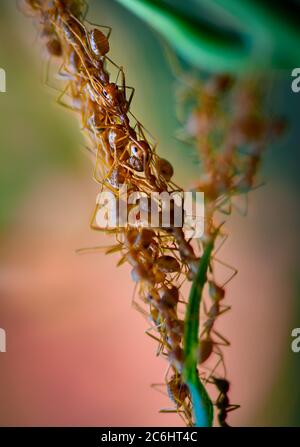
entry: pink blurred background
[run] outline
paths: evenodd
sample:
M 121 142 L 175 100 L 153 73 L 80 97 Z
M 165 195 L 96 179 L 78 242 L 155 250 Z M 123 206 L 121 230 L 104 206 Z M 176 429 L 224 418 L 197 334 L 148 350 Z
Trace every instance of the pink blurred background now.
M 13 197 L 14 209 L 7 211 L 11 218 L 1 226 L 0 281 L 0 326 L 7 332 L 7 353 L 0 355 L 0 426 L 65 426 L 174 426 L 182 424 L 177 414 L 159 414 L 159 408 L 171 408 L 168 398 L 152 389 L 151 383 L 162 382 L 167 364 L 155 356 L 156 344 L 144 333 L 149 325 L 131 305 L 133 287 L 128 266 L 116 267 L 117 255 L 106 256 L 102 253 L 82 255 L 75 254 L 76 248 L 112 244 L 110 237 L 90 231 L 88 224 L 98 189 L 91 179 L 92 167 L 81 148 L 76 120 L 55 106 L 49 92 L 38 86 L 38 46 L 31 54 L 28 44 L 34 36 L 30 23 L 8 7 L 2 19 L 1 37 L 9 35 L 9 47 L 2 45 L 0 56 L 11 78 L 9 93 L 0 97 L 1 141 L 9 173 L 7 184 L 3 185 L 3 198 L 10 194 L 14 185 L 20 181 L 20 193 Z M 295 286 L 299 219 L 297 190 L 277 168 L 267 168 L 275 162 L 288 172 L 290 166 L 282 164 L 276 148 L 270 150 L 265 160 L 267 185 L 251 194 L 249 212 L 245 219 L 236 213 L 227 224 L 229 238 L 220 255 L 223 260 L 237 267 L 240 273 L 229 285 L 227 303 L 233 307 L 220 321 L 219 329 L 232 343 L 224 354 L 231 384 L 231 402 L 241 404 L 241 409 L 230 416 L 230 422 L 235 425 L 288 425 L 294 423 L 293 416 L 286 409 L 293 399 L 290 391 L 297 388 L 296 376 L 287 378 L 287 365 L 297 371 L 290 349 L 290 333 L 295 324 Z M 112 47 L 118 61 L 125 65 L 131 83 L 137 87 L 135 106 L 138 115 L 160 139 L 163 154 L 173 161 L 178 181 L 187 187 L 191 177 L 196 178 L 197 170 L 186 148 L 182 148 L 172 137 L 176 129 L 171 76 L 158 42 L 153 34 L 111 2 L 103 1 L 92 5 L 92 16 L 116 29 L 112 39 Z M 67 154 L 63 162 L 53 162 L 52 146 L 57 154 L 63 149 Z M 141 64 L 139 54 L 143 44 L 149 49 L 149 60 Z M 130 51 L 121 47 L 117 37 L 124 32 Z M 158 99 L 163 94 L 165 101 L 157 114 Z M 142 29 L 145 34 L 142 43 L 135 38 Z M 27 164 L 28 159 L 40 160 L 38 166 Z M 150 65 L 158 67 L 154 77 L 149 72 Z M 28 178 L 22 178 L 24 168 L 28 170 Z

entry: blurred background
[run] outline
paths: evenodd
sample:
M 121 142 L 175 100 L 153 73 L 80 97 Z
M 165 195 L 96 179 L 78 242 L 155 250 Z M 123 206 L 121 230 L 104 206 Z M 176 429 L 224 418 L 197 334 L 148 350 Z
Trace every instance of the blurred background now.
M 144 334 L 148 323 L 131 306 L 133 287 L 128 266 L 116 268 L 117 256 L 100 253 L 80 256 L 75 253 L 76 248 L 112 244 L 108 237 L 89 229 L 89 220 L 99 187 L 92 180 L 92 164 L 86 155 L 76 118 L 56 105 L 57 92 L 43 84 L 42 49 L 32 22 L 18 12 L 13 1 L 1 1 L 0 35 L 0 66 L 7 71 L 7 93 L 0 93 L 0 326 L 7 332 L 7 353 L 0 355 L 0 426 L 77 426 L 180 426 L 182 420 L 175 414 L 158 414 L 159 408 L 171 408 L 168 398 L 150 388 L 151 383 L 162 382 L 167 363 L 155 357 L 156 345 Z M 267 184 L 250 194 L 248 215 L 244 218 L 234 213 L 227 225 L 230 236 L 221 253 L 222 259 L 238 268 L 238 275 L 228 288 L 227 302 L 233 309 L 220 319 L 219 329 L 232 343 L 225 353 L 228 376 L 232 384 L 230 397 L 232 402 L 241 404 L 241 409 L 231 414 L 229 421 L 234 425 L 248 426 L 252 425 L 269 426 L 300 425 L 300 390 L 299 385 L 300 355 L 291 351 L 291 330 L 300 326 L 299 241 L 299 130 L 300 94 L 292 93 L 290 71 L 280 71 L 269 89 L 273 112 L 287 117 L 289 128 L 284 137 L 266 151 L 261 176 Z M 124 66 L 128 84 L 136 88 L 133 106 L 134 112 L 159 141 L 159 153 L 173 162 L 177 182 L 187 188 L 197 177 L 199 170 L 193 149 L 178 142 L 174 137 L 177 125 L 174 109 L 174 78 L 166 60 L 157 35 L 142 22 L 112 0 L 90 0 L 89 18 L 92 22 L 112 25 L 111 54 L 114 60 Z

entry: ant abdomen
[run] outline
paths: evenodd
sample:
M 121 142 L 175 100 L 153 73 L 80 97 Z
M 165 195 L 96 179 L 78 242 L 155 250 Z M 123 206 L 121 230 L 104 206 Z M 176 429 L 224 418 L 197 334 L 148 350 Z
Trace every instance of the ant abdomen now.
M 109 52 L 109 42 L 107 38 L 104 34 L 103 32 L 98 29 L 93 29 L 89 34 L 89 38 L 90 46 L 95 56 L 99 57 L 103 56 Z
M 55 38 L 53 38 L 49 40 L 46 45 L 47 50 L 50 56 L 59 57 L 63 56 L 62 55 L 62 48 L 61 44 L 59 40 Z

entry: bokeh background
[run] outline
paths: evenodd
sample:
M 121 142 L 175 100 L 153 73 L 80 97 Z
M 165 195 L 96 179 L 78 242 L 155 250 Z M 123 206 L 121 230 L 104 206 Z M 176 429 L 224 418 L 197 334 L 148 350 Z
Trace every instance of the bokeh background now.
M 165 362 L 155 357 L 156 346 L 144 333 L 148 323 L 131 306 L 133 287 L 127 266 L 116 268 L 117 256 L 100 253 L 81 256 L 74 254 L 77 248 L 112 243 L 108 238 L 89 229 L 89 220 L 98 189 L 92 178 L 92 164 L 86 155 L 76 119 L 54 102 L 58 92 L 42 84 L 44 66 L 41 57 L 42 50 L 33 25 L 16 10 L 14 2 L 2 0 L 0 24 L 0 66 L 7 72 L 7 93 L 0 95 L 0 325 L 7 333 L 7 353 L 0 355 L 0 426 L 66 425 L 71 426 L 146 426 L 181 425 L 177 414 L 158 414 L 159 408 L 170 408 L 169 399 L 150 388 L 151 383 L 161 382 L 166 368 Z M 299 387 L 300 355 L 291 351 L 291 330 L 300 326 L 299 285 L 299 126 L 300 96 L 291 92 L 289 72 L 280 72 L 270 88 L 272 111 L 287 117 L 289 125 L 287 134 L 265 154 L 261 176 L 267 184 L 251 194 L 247 218 L 234 214 L 227 225 L 230 238 L 222 250 L 222 259 L 238 268 L 240 272 L 228 289 L 227 302 L 233 309 L 220 320 L 219 329 L 232 342 L 225 354 L 229 377 L 232 382 L 230 399 L 242 407 L 229 417 L 233 425 L 300 425 L 300 392 Z M 177 182 L 186 187 L 197 177 L 199 167 L 192 149 L 181 144 L 174 137 L 177 126 L 174 110 L 174 78 L 165 58 L 158 37 L 147 26 L 111 0 L 90 1 L 89 16 L 93 22 L 112 25 L 112 58 L 125 67 L 128 83 L 137 87 L 133 105 L 136 115 L 160 140 L 159 153 L 173 162 Z

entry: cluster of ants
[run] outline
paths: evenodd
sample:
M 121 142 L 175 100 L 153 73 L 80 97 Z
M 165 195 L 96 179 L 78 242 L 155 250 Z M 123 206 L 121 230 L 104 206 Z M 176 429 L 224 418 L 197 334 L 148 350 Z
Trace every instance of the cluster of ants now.
M 207 242 L 215 230 L 213 219 L 214 211 L 224 211 L 223 206 L 234 194 L 247 191 L 252 188 L 264 140 L 277 128 L 274 124 L 257 116 L 257 103 L 253 90 L 244 88 L 239 91 L 240 97 L 234 101 L 235 110 L 230 118 L 231 125 L 225 124 L 227 113 L 220 113 L 219 98 L 231 91 L 234 81 L 228 76 L 211 76 L 193 95 L 197 102 L 184 129 L 185 134 L 195 140 L 199 149 L 205 175 L 197 186 L 197 190 L 204 192 L 206 204 L 205 233 L 196 248 L 186 238 L 182 227 L 154 228 L 117 228 L 111 231 L 116 235 L 117 243 L 108 252 L 120 251 L 123 255 L 119 263 L 128 262 L 132 267 L 132 279 L 138 284 L 140 297 L 147 310 L 133 302 L 151 320 L 152 326 L 146 333 L 159 343 L 157 353 L 168 359 L 169 364 L 165 379 L 168 394 L 175 405 L 175 410 L 164 410 L 178 412 L 188 425 L 193 425 L 192 406 L 189 390 L 182 377 L 184 364 L 183 341 L 185 324 L 181 315 L 185 304 L 180 289 L 186 279 L 193 280 L 197 272 L 199 260 Z M 63 59 L 58 74 L 68 82 L 58 99 L 59 103 L 79 114 L 82 128 L 89 140 L 92 152 L 96 159 L 94 177 L 103 189 L 111 191 L 118 201 L 122 185 L 126 185 L 128 191 L 145 193 L 182 191 L 173 181 L 173 166 L 156 154 L 156 144 L 153 138 L 132 113 L 130 109 L 134 89 L 126 85 L 124 71 L 108 57 L 111 28 L 95 26 L 86 20 L 86 2 L 79 0 L 22 0 L 22 8 L 25 13 L 35 18 L 49 56 Z M 225 369 L 221 347 L 230 344 L 215 328 L 216 319 L 230 308 L 224 305 L 225 286 L 235 273 L 224 284 L 219 285 L 215 280 L 211 261 L 207 278 L 208 294 L 211 305 L 203 300 L 204 321 L 200 334 L 198 361 L 201 366 L 214 355 L 219 357 L 217 364 L 203 380 L 203 384 L 212 383 L 219 393 L 215 404 L 218 410 L 218 419 L 221 426 L 228 426 L 226 419 L 228 413 L 239 406 L 230 404 L 228 396 L 229 382 L 224 378 L 217 378 L 214 373 L 221 362 Z M 236 149 L 247 144 L 251 146 L 251 151 L 242 157 Z M 115 82 L 111 81 L 107 68 L 109 64 L 117 72 Z M 95 223 L 96 207 L 90 227 L 103 231 Z M 218 135 L 218 129 L 229 129 L 228 134 Z
M 256 188 L 256 175 L 264 150 L 271 141 L 282 134 L 285 128 L 285 123 L 284 119 L 272 116 L 272 112 L 266 110 L 265 91 L 265 83 L 263 78 L 256 75 L 238 78 L 223 74 L 210 76 L 205 79 L 189 79 L 183 75 L 179 75 L 183 82 L 177 93 L 178 100 L 177 115 L 182 126 L 178 133 L 178 137 L 184 141 L 192 143 L 197 146 L 202 166 L 202 175 L 195 189 L 204 192 L 208 204 L 213 204 L 213 211 L 217 210 L 227 214 L 231 213 L 232 197 L 242 195 L 247 199 L 247 193 Z

